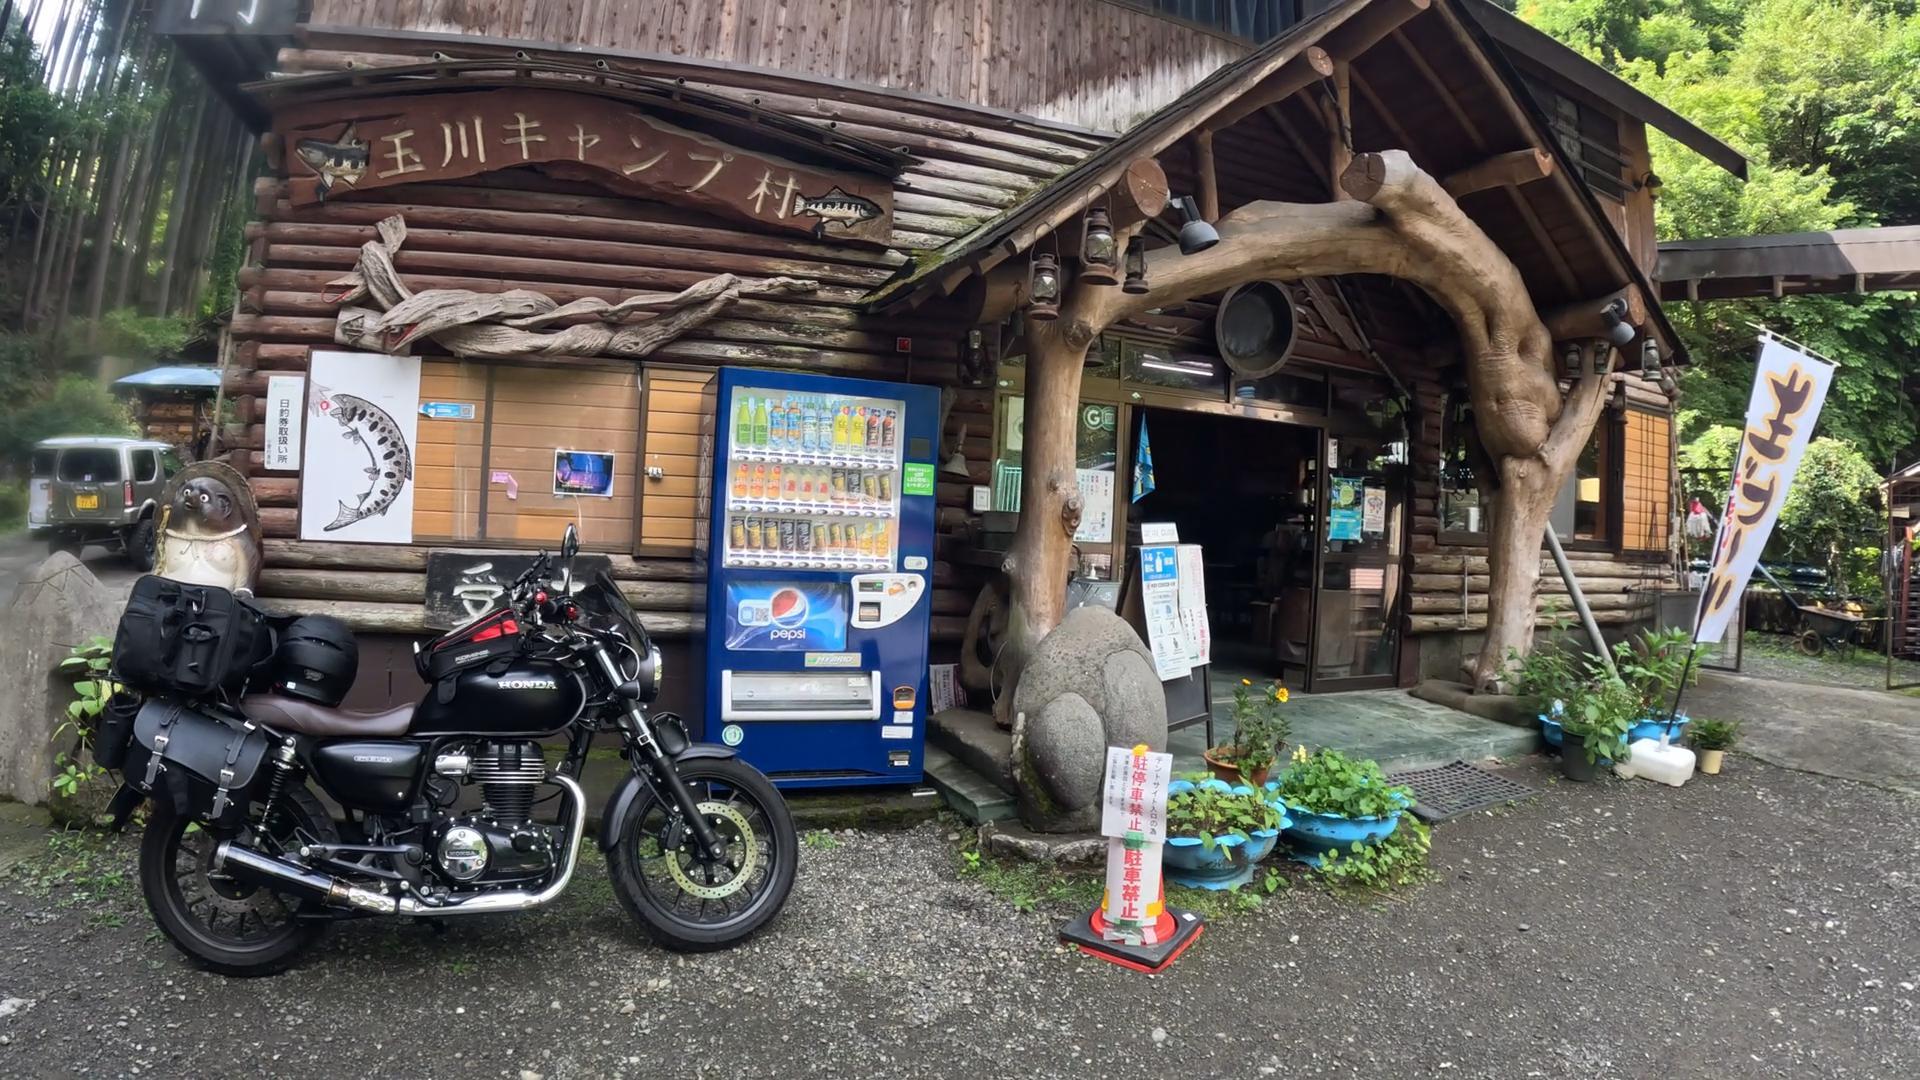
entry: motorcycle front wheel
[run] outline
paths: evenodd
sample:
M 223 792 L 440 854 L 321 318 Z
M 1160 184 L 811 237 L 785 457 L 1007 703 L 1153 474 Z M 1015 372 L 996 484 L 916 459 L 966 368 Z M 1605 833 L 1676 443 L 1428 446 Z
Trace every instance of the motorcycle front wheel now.
M 785 800 L 762 773 L 738 759 L 699 759 L 680 765 L 677 770 L 705 817 L 725 842 L 724 858 L 714 860 L 703 855 L 672 801 L 647 787 L 624 822 L 608 858 L 614 888 L 623 905 L 662 947 L 681 952 L 711 951 L 733 945 L 757 931 L 778 913 L 792 889 L 798 853 L 797 838 Z

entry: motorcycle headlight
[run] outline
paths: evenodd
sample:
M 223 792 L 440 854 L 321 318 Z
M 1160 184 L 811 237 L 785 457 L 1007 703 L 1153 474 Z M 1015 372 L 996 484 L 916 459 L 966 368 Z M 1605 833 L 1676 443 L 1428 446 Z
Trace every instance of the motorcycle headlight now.
M 640 702 L 652 702 L 657 696 L 663 673 L 663 658 L 660 648 L 651 644 L 640 665 L 640 669 L 636 676 L 636 681 L 640 688 Z

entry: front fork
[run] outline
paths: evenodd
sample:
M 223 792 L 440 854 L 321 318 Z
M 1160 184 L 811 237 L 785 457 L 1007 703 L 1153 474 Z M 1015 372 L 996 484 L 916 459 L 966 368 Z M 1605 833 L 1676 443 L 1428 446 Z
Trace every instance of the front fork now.
M 725 843 L 701 812 L 692 792 L 681 779 L 671 758 L 661 749 L 643 710 L 637 701 L 627 701 L 624 726 L 630 750 L 649 768 L 660 786 L 665 788 L 693 837 L 707 857 L 717 861 L 725 857 Z M 610 686 L 619 687 L 627 681 L 604 646 L 596 642 L 592 650 L 595 660 Z

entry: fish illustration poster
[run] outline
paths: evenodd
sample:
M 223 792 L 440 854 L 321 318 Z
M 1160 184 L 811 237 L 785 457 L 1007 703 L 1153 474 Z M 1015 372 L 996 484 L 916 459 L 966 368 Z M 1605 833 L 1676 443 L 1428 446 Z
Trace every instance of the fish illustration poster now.
M 310 364 L 303 473 L 301 478 L 300 537 L 305 540 L 393 543 L 411 543 L 414 496 L 414 466 L 420 386 L 419 358 L 326 351 L 314 353 Z

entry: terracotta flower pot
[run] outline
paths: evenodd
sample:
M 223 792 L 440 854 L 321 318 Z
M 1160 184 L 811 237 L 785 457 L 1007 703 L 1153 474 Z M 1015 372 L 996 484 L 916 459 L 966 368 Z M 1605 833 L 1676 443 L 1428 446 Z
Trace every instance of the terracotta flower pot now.
M 1725 751 L 1717 749 L 1699 751 L 1698 760 L 1698 769 L 1702 774 L 1717 775 L 1721 773 Z
M 1203 757 L 1215 777 L 1233 785 L 1243 784 L 1257 788 L 1265 784 L 1272 767 L 1272 763 L 1246 774 L 1238 765 L 1216 758 L 1216 748 L 1203 751 Z

